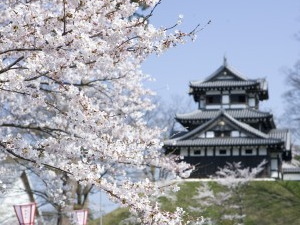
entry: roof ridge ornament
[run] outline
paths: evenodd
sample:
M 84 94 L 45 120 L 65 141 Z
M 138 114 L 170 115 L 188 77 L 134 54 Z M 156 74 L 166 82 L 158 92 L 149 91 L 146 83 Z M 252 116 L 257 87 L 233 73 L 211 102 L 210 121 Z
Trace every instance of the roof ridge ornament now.
M 223 66 L 226 67 L 228 66 L 226 54 L 224 54 L 223 61 Z

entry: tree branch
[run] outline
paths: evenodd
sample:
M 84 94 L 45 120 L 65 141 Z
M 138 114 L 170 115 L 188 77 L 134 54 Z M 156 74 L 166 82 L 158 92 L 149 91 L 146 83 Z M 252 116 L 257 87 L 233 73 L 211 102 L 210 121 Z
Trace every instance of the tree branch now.
M 46 133 L 49 135 L 53 136 L 52 132 L 57 132 L 66 134 L 70 134 L 69 133 L 61 129 L 56 128 L 44 127 L 34 126 L 26 125 L 28 126 L 17 124 L 8 123 L 4 123 L 0 125 L 0 127 L 11 127 L 21 129 L 34 130 Z
M 25 95 L 30 95 L 27 93 L 18 91 L 6 89 L 0 87 L 0 90 L 3 91 L 15 93 Z
M 141 24 L 144 24 L 146 20 L 148 20 L 152 15 L 153 17 L 153 14 L 155 10 L 161 2 L 163 0 L 159 0 L 155 5 L 147 16 L 146 15 L 142 21 L 130 26 L 126 27 L 127 28 L 131 28 L 137 26 Z
M 5 68 L 0 70 L 0 74 L 8 71 L 11 69 L 12 69 L 12 67 L 25 58 L 23 57 L 25 56 L 22 56 L 20 57 L 10 64 Z
M 124 41 L 114 48 L 116 48 L 117 49 L 121 47 L 123 45 L 131 41 L 131 40 L 141 38 L 140 36 L 135 36 L 130 38 L 129 38 L 125 41 Z
M 19 159 L 29 162 L 36 164 L 38 164 L 36 160 L 28 159 L 24 157 L 17 154 L 11 150 L 6 148 L 5 144 L 1 142 L 0 141 L 0 146 L 2 146 L 7 152 L 13 156 L 18 158 Z M 73 174 L 60 168 L 53 166 L 43 163 L 40 164 L 50 169 L 58 171 L 71 175 L 73 175 Z
M 35 76 L 31 78 L 26 79 L 23 81 L 31 81 L 37 79 L 41 77 L 44 77 L 50 80 L 54 81 L 54 83 L 62 85 L 70 85 L 82 87 L 83 86 L 91 86 L 90 84 L 97 82 L 108 81 L 116 80 L 124 78 L 128 75 L 127 74 L 121 75 L 117 77 L 112 77 L 110 78 L 106 77 L 92 80 L 85 82 L 78 83 L 62 82 L 51 77 L 47 75 L 50 72 L 44 72 L 46 73 L 37 72 L 40 74 L 37 76 Z M 6 80 L 5 82 L 7 82 Z
M 63 0 L 63 15 L 64 13 L 63 18 L 63 33 L 62 34 L 63 36 L 67 34 L 66 29 L 66 0 Z
M 15 52 L 30 51 L 42 51 L 42 49 L 40 48 L 14 48 L 16 49 L 11 49 L 0 52 L 0 55 L 5 54 L 11 52 Z

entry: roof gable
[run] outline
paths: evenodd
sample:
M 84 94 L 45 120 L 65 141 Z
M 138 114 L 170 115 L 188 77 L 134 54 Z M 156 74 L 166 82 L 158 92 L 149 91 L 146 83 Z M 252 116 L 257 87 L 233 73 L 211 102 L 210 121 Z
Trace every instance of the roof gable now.
M 228 59 L 224 58 L 224 62 L 222 66 L 221 66 L 213 73 L 202 82 L 220 81 L 247 81 L 248 79 L 242 75 L 242 74 L 231 67 L 227 64 L 227 60 Z
M 219 131 L 223 130 L 232 131 L 237 130 L 241 132 L 246 137 L 252 138 L 252 137 L 265 139 L 268 138 L 268 135 L 256 129 L 245 123 L 239 121 L 235 119 L 224 111 L 222 110 L 216 117 L 210 120 L 191 131 L 184 135 L 180 137 L 173 139 L 174 141 L 179 140 L 186 140 L 191 139 L 189 140 L 200 138 L 204 138 L 203 134 L 208 131 Z
M 204 82 L 221 81 L 244 81 L 248 80 L 241 75 L 240 75 L 236 72 L 235 72 L 227 66 L 222 66 L 218 69 L 211 75 L 204 80 Z
M 229 122 L 224 119 L 222 119 L 218 121 L 217 120 L 215 124 L 207 129 L 202 131 L 188 139 L 193 140 L 200 138 L 217 138 L 215 137 L 221 138 L 228 137 L 230 136 L 232 131 L 238 131 L 240 135 L 240 136 L 245 137 L 252 138 L 253 136 L 248 133 L 242 131 L 236 126 L 235 126 Z M 222 132 L 224 136 L 221 136 Z M 213 136 L 211 136 L 213 131 Z M 219 135 L 216 134 L 219 133 Z M 226 134 L 227 132 L 227 136 Z

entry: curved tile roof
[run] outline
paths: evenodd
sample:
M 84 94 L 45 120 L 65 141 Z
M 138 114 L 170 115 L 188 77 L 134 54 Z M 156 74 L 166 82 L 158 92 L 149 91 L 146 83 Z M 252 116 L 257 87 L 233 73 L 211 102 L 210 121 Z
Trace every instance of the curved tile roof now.
M 227 87 L 240 87 L 242 88 L 252 86 L 261 85 L 261 80 L 256 80 L 238 81 L 226 81 L 222 80 L 223 81 L 200 82 L 198 81 L 194 82 L 190 82 L 190 87 L 201 88 L 210 88 Z
M 284 145 L 287 150 L 289 148 L 286 144 L 287 140 L 289 140 L 289 129 L 284 129 L 280 130 L 276 129 L 271 130 L 268 134 L 266 134 L 256 129 L 245 123 L 239 121 L 234 118 L 225 111 L 216 111 L 219 113 L 214 118 L 201 125 L 195 129 L 179 137 L 168 140 L 164 142 L 164 146 L 226 146 L 233 145 L 231 146 L 248 145 L 273 145 L 277 144 Z M 219 118 L 219 117 L 223 116 L 237 126 L 255 136 L 253 137 L 240 137 L 234 138 L 236 137 L 200 138 L 192 138 L 196 135 L 205 129 Z
M 176 139 L 180 140 L 184 140 L 190 138 L 204 130 L 209 126 L 219 119 L 222 115 L 234 124 L 243 130 L 257 137 L 264 138 L 268 138 L 267 134 L 264 133 L 256 129 L 245 123 L 241 122 L 237 120 L 233 117 L 231 116 L 223 110 L 217 112 L 219 113 L 214 118 L 209 120 L 203 124 L 199 126 L 193 130 L 182 136 Z
M 224 60 L 224 62 L 222 66 L 221 66 L 213 73 L 204 80 L 198 81 L 194 81 L 190 82 L 190 87 L 206 88 L 217 87 L 242 87 L 259 85 L 260 90 L 267 90 L 267 84 L 265 80 L 266 79 L 248 79 L 238 71 L 232 67 L 227 64 L 227 60 Z M 233 80 L 215 80 L 217 77 L 221 75 L 222 71 L 227 72 L 227 71 L 235 77 L 235 79 Z
M 272 129 L 268 134 L 269 137 L 272 138 L 280 139 L 285 142 L 285 148 L 288 150 L 292 149 L 291 148 L 291 137 L 290 137 L 291 135 L 289 130 L 287 129 Z
M 247 108 L 249 109 L 229 109 L 223 110 L 231 116 L 237 119 L 252 118 L 264 118 L 272 116 L 273 115 L 267 112 L 264 112 L 253 109 Z M 217 116 L 220 112 L 220 110 L 197 110 L 195 111 L 190 113 L 182 114 L 176 114 L 176 119 L 181 120 L 206 120 L 211 119 Z
M 274 138 L 279 139 L 286 140 L 287 136 L 289 132 L 289 130 L 287 129 L 272 129 L 268 134 L 268 135 L 270 138 Z
M 279 139 L 267 138 L 268 139 L 252 138 L 243 138 L 239 137 L 237 138 L 202 138 L 190 140 L 177 140 L 173 139 L 166 141 L 165 141 L 164 145 L 167 146 L 233 146 L 252 145 L 266 145 L 283 144 L 283 141 Z

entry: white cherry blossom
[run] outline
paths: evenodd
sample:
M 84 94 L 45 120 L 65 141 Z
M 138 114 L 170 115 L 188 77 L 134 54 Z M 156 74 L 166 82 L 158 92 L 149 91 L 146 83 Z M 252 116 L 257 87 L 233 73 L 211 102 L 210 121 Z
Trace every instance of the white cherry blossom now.
M 157 185 L 146 180 L 133 181 L 127 171 L 132 169 L 139 170 L 152 166 L 167 169 L 175 176 L 188 176 L 189 166 L 183 163 L 178 164 L 176 159 L 164 155 L 159 138 L 160 130 L 148 127 L 143 118 L 144 113 L 154 108 L 148 96 L 153 93 L 142 85 L 143 80 L 147 78 L 140 69 L 141 63 L 151 54 L 160 54 L 167 49 L 179 43 L 184 43 L 186 38 L 193 37 L 195 32 L 186 33 L 182 32 L 171 33 L 167 28 L 156 28 L 147 21 L 160 1 L 154 0 L 139 1 L 154 7 L 148 16 L 137 18 L 133 16 L 139 5 L 128 0 L 103 0 L 99 1 L 89 0 L 26 0 L 4 0 L 0 5 L 0 104 L 1 158 L 10 157 L 29 162 L 33 166 L 42 171 L 41 176 L 54 176 L 45 173 L 46 170 L 62 173 L 84 184 L 93 184 L 110 195 L 112 199 L 121 203 L 138 212 L 144 224 L 181 224 L 182 209 L 172 213 L 162 212 L 152 198 L 163 190 Z M 62 190 L 60 186 L 56 190 Z

